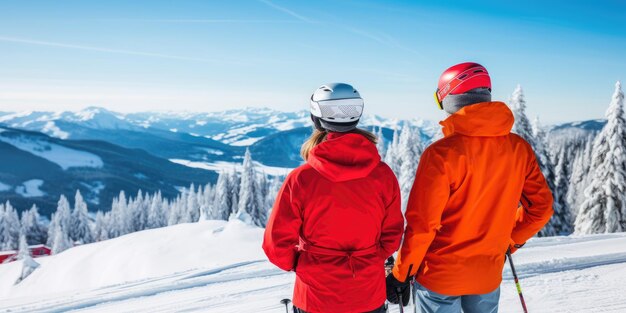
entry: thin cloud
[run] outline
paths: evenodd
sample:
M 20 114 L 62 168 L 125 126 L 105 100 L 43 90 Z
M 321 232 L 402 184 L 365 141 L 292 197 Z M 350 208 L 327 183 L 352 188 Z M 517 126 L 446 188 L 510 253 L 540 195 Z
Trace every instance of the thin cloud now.
M 265 4 L 277 10 L 285 13 L 289 15 L 307 23 L 316 23 L 313 20 L 299 14 L 291 10 L 273 3 L 268 0 L 259 0 L 260 2 Z
M 164 23 L 176 23 L 203 24 L 265 24 L 278 23 L 276 24 L 285 23 L 298 23 L 302 21 L 286 20 L 255 19 L 92 19 L 88 21 L 103 22 L 131 22 Z
M 396 40 L 390 36 L 384 33 L 380 32 L 375 33 L 359 29 L 339 23 L 325 23 L 339 27 L 347 31 L 372 40 L 386 46 L 403 50 L 407 51 L 411 53 L 419 55 L 419 52 L 408 47 L 403 45 Z M 280 6 L 273 3 L 268 0 L 258 0 L 261 2 L 277 10 L 285 13 L 307 23 L 313 24 L 314 23 L 321 23 L 299 14 L 285 7 Z
M 228 61 L 222 60 L 188 57 L 164 54 L 157 53 L 136 51 L 119 49 L 115 49 L 71 44 L 36 40 L 12 37 L 0 36 L 0 42 L 8 42 L 33 45 L 45 46 L 81 50 L 120 54 L 151 57 L 187 61 L 193 61 L 207 63 L 215 63 L 222 64 L 224 63 L 241 64 L 241 62 Z
M 389 35 L 381 32 L 376 32 L 376 33 L 355 28 L 351 27 L 344 27 L 344 29 L 355 34 L 368 38 L 386 46 L 403 50 L 418 55 L 422 55 L 419 52 L 402 44 L 395 39 Z

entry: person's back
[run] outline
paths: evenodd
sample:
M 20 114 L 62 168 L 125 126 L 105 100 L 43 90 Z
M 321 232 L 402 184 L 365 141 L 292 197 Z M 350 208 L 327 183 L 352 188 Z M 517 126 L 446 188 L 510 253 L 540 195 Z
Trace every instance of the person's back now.
M 459 312 L 462 305 L 465 312 L 496 312 L 505 254 L 512 243 L 523 244 L 543 227 L 552 214 L 552 197 L 529 144 L 517 135 L 510 133 L 514 120 L 512 112 L 503 102 L 490 102 L 490 81 L 476 79 L 475 84 L 468 92 L 448 95 L 448 100 L 459 100 L 443 105 L 451 115 L 441 123 L 445 137 L 429 146 L 422 155 L 407 207 L 405 238 L 392 274 L 398 282 L 409 274 L 409 267 L 414 266 L 410 275 L 415 275 L 419 286 L 418 294 L 424 312 L 430 312 L 435 305 L 440 308 L 431 312 Z M 466 73 L 487 73 L 481 65 L 461 64 L 465 69 L 455 72 L 455 77 L 467 78 Z M 447 311 L 443 296 L 453 309 Z M 525 209 L 518 213 L 520 201 Z
M 531 198 L 540 197 L 544 199 L 550 197 L 549 191 L 542 190 L 543 194 L 536 193 L 542 186 L 534 153 L 528 143 L 517 135 L 510 133 L 513 122 L 513 115 L 506 105 L 500 102 L 486 102 L 466 107 L 443 122 L 445 138 L 433 143 L 424 153 L 422 171 L 441 174 L 428 175 L 419 175 L 420 179 L 412 192 L 442 193 L 441 197 L 428 202 L 419 202 L 420 197 L 413 197 L 408 204 L 408 208 L 427 206 L 431 208 L 440 207 L 441 211 L 429 210 L 428 217 L 430 221 L 439 221 L 435 235 L 426 253 L 420 270 L 417 274 L 418 281 L 426 287 L 440 293 L 454 295 L 487 293 L 496 289 L 501 281 L 501 274 L 505 253 L 512 239 L 517 237 L 524 242 L 544 225 L 539 223 L 535 228 L 515 231 L 516 215 L 519 202 L 527 193 Z M 412 210 L 407 212 L 409 226 L 411 220 L 424 218 L 424 210 Z M 429 230 L 410 227 L 406 234 L 407 238 L 415 238 L 411 234 Z M 542 216 L 533 216 L 531 212 L 523 217 L 527 220 L 547 218 L 542 211 Z M 435 180 L 444 178 L 445 174 L 445 183 Z M 539 183 L 526 184 L 528 180 Z M 416 246 L 424 242 L 414 242 Z
M 374 136 L 362 130 L 341 128 L 335 130 L 335 125 L 313 119 L 319 128 L 303 148 L 303 156 L 307 162 L 290 173 L 277 197 L 266 231 L 263 247 L 270 261 L 285 270 L 296 270 L 293 304 L 301 311 L 316 313 L 327 312 L 380 312 L 385 301 L 384 262 L 399 246 L 404 223 L 400 208 L 400 195 L 397 180 L 389 167 L 381 161 L 374 142 Z M 351 121 L 355 128 L 358 121 Z

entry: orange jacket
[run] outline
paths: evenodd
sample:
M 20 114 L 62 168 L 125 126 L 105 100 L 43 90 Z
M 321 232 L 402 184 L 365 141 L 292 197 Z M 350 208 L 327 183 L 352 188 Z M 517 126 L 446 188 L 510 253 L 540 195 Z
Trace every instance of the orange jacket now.
M 514 120 L 512 113 L 503 102 L 485 102 L 465 107 L 441 122 L 445 137 L 429 146 L 422 155 L 408 202 L 406 213 L 407 224 L 403 243 L 393 270 L 394 277 L 402 281 L 408 277 L 409 266 L 413 264 L 411 275 L 415 275 L 419 283 L 432 291 L 450 296 L 489 293 L 499 286 L 507 248 L 512 242 L 522 244 L 538 232 L 548 221 L 552 214 L 552 196 L 530 145 L 518 135 L 510 133 Z M 520 201 L 524 209 L 519 219 L 515 217 Z

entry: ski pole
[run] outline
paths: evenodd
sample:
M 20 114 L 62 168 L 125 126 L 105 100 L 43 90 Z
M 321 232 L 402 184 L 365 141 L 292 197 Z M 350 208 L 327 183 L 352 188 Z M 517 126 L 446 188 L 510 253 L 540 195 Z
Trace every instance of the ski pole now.
M 524 298 L 522 292 L 521 287 L 514 265 L 511 255 L 511 253 L 510 248 L 509 248 L 506 253 L 511 269 L 514 279 L 514 280 L 520 300 L 524 313 L 528 313 L 528 312 Z
M 404 313 L 403 306 L 403 302 L 401 290 L 400 288 L 397 288 L 396 293 L 397 291 L 397 296 L 399 300 L 399 311 L 400 313 Z
M 416 299 L 416 291 L 415 293 L 416 287 L 416 280 L 414 276 L 411 280 L 411 285 L 413 289 L 412 288 L 411 294 L 413 305 L 413 309 L 414 313 L 419 313 L 417 312 Z
M 292 301 L 289 299 L 282 299 L 280 302 L 280 303 L 285 305 L 286 311 L 286 313 L 290 313 L 288 311 L 288 304 Z

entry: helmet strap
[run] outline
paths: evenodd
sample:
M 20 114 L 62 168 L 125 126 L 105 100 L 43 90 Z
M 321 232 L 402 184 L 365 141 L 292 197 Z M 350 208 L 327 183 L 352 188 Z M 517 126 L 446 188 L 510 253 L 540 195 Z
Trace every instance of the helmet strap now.
M 315 129 L 319 130 L 320 131 L 326 131 L 326 129 L 324 129 L 321 123 L 321 119 L 320 118 L 315 116 L 312 113 L 311 115 L 311 119 L 313 122 Z

